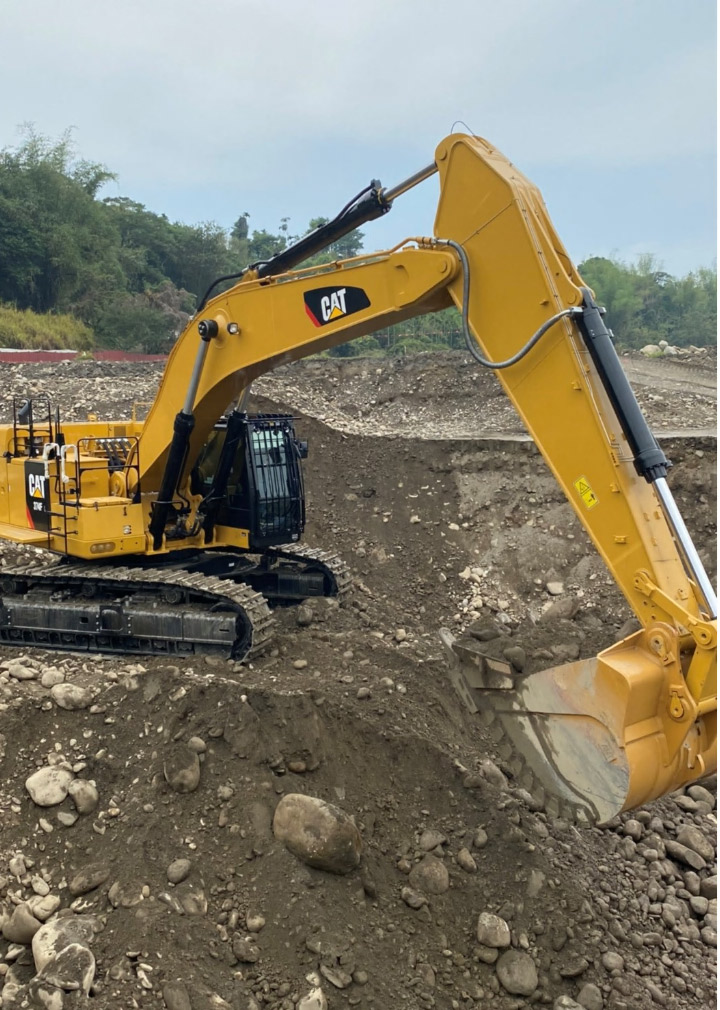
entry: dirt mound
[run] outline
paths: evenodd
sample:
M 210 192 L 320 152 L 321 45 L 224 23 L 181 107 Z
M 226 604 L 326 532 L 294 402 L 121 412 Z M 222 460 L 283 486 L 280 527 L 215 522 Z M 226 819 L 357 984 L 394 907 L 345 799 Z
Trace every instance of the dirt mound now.
M 395 644 L 383 650 L 376 669 L 357 658 L 358 635 L 349 614 L 339 616 L 347 632 L 308 630 L 294 634 L 292 651 L 252 671 L 199 661 L 181 668 L 60 661 L 68 682 L 92 690 L 92 703 L 77 711 L 63 711 L 36 680 L 7 684 L 2 781 L 13 786 L 2 796 L 8 911 L 44 892 L 59 898 L 60 908 L 93 922 L 90 946 L 96 962 L 93 1006 L 153 1006 L 168 982 L 182 981 L 194 1007 L 294 1007 L 314 987 L 314 974 L 333 1006 L 494 1006 L 508 1010 L 597 987 L 611 1007 L 640 1007 L 657 991 L 669 1006 L 707 1007 L 709 951 L 701 939 L 706 874 L 667 858 L 683 827 L 696 821 L 704 839 L 707 814 L 689 795 L 678 799 L 697 808 L 696 815 L 669 800 L 607 829 L 582 832 L 529 807 L 527 799 L 483 753 L 489 748 L 447 695 L 435 669 L 419 669 Z M 306 866 L 273 837 L 272 818 L 278 799 L 289 792 L 323 797 L 353 816 L 364 840 L 361 869 L 343 877 Z M 31 771 L 49 766 L 94 785 L 99 800 L 79 816 L 75 799 L 38 809 L 21 786 Z M 3 1008 L 23 1005 L 11 992 L 36 975 L 33 960 L 20 944 L 4 943 L 11 968 Z M 519 989 L 507 988 L 500 969 L 506 948 L 521 955 Z M 477 929 L 490 915 L 501 919 L 500 941 Z M 198 769 L 192 779 L 173 778 L 179 763 Z M 39 676 L 56 658 L 34 656 Z M 300 672 L 289 660 L 296 653 L 311 658 Z
M 255 386 L 256 392 L 288 402 L 298 409 L 351 434 L 396 434 L 411 438 L 479 438 L 490 435 L 525 437 L 525 429 L 493 372 L 478 366 L 470 357 L 459 352 L 436 352 L 404 358 L 361 359 L 312 359 L 295 363 L 263 377 Z M 622 361 L 639 401 L 653 429 L 660 432 L 688 430 L 714 432 L 716 420 L 716 375 L 710 356 L 685 360 L 622 356 Z
M 3 1009 L 24 1007 L 164 1007 L 170 1010 L 323 1010 L 409 1007 L 586 1010 L 699 1010 L 711 1005 L 716 941 L 715 780 L 710 780 L 602 827 L 582 831 L 539 810 L 495 753 L 493 740 L 461 706 L 450 688 L 438 629 L 484 625 L 513 645 L 543 613 L 548 634 L 536 648 L 590 656 L 615 640 L 630 611 L 532 444 L 519 438 L 475 438 L 445 430 L 447 398 L 459 430 L 487 399 L 458 357 L 442 355 L 393 365 L 369 384 L 376 362 L 311 362 L 264 379 L 256 408 L 307 406 L 297 432 L 311 443 L 306 468 L 310 545 L 334 547 L 353 569 L 357 589 L 340 607 L 331 600 L 277 612 L 278 645 L 250 668 L 208 656 L 173 664 L 0 649 L 0 981 Z M 360 866 L 344 875 L 316 868 L 291 853 L 272 831 L 276 805 L 289 793 L 320 798 L 352 817 L 363 839 Z M 67 412 L 124 413 L 133 399 L 150 400 L 158 375 L 156 368 L 73 362 L 54 375 L 32 373 L 38 390 L 55 385 Z M 696 437 L 663 441 L 675 465 L 669 476 L 691 532 L 714 572 L 716 440 Z M 42 955 L 42 944 L 54 930 L 61 954 Z M 371 432 L 349 436 L 355 420 Z M 343 392 L 355 368 L 355 392 Z M 334 428 L 317 417 L 342 417 Z

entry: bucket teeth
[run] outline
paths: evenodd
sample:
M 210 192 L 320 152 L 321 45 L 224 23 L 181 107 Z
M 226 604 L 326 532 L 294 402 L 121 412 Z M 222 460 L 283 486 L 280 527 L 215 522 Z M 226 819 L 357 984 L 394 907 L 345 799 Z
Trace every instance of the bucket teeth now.
M 506 664 L 484 658 L 477 642 L 455 642 L 450 632 L 442 632 L 441 636 L 452 664 L 451 681 L 469 710 L 479 718 L 499 757 L 517 785 L 531 795 L 534 808 L 545 810 L 550 817 L 563 818 L 580 826 L 589 826 L 598 822 L 599 818 L 592 805 L 565 779 L 552 751 L 545 741 L 544 717 L 524 708 L 521 692 L 525 682 Z

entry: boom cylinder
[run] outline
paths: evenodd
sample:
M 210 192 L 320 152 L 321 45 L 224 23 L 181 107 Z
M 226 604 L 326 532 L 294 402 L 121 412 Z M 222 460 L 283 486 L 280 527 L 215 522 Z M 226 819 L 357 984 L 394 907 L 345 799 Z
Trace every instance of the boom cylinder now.
M 636 472 L 651 484 L 660 477 L 666 477 L 671 464 L 659 446 L 641 410 L 615 350 L 609 331 L 603 320 L 601 312 L 588 289 L 583 289 L 584 299 L 582 315 L 576 318 L 587 347 L 633 454 Z
M 160 550 L 168 516 L 171 510 L 175 493 L 186 461 L 190 439 L 195 423 L 193 408 L 210 342 L 218 333 L 218 325 L 215 320 L 209 319 L 198 322 L 198 329 L 201 339 L 182 410 L 175 417 L 172 438 L 158 496 L 153 506 L 149 529 L 155 550 Z
M 207 543 L 211 541 L 218 512 L 227 492 L 228 481 L 241 439 L 246 415 L 243 402 L 241 409 L 235 409 L 228 415 L 225 438 L 213 479 L 211 488 L 205 499 L 203 527 Z M 247 398 L 244 394 L 241 401 Z M 249 386 L 245 392 L 249 393 Z
M 717 602 L 715 593 L 666 481 L 666 476 L 671 464 L 658 444 L 639 406 L 616 352 L 608 329 L 603 321 L 602 314 L 588 289 L 583 289 L 584 299 L 582 314 L 577 317 L 577 322 L 587 347 L 633 453 L 635 468 L 639 475 L 652 484 L 672 532 L 688 573 L 698 587 L 705 602 L 707 613 L 711 619 L 717 617 Z

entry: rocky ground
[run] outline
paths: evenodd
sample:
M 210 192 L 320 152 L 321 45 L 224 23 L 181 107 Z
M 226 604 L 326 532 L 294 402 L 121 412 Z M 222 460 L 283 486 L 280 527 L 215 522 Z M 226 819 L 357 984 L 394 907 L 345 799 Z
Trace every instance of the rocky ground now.
M 405 360 L 311 360 L 277 372 L 256 385 L 256 409 L 283 405 L 299 413 L 298 432 L 307 440 L 308 543 L 336 548 L 353 569 L 357 589 L 342 605 L 327 601 L 276 613 L 278 645 L 250 667 L 209 656 L 180 664 L 0 649 L 0 991 L 2 1008 L 66 1007 L 266 1010 L 389 1010 L 396 1007 L 587 1010 L 697 1010 L 716 1005 L 715 777 L 599 827 L 581 830 L 538 809 L 450 689 L 437 629 L 479 622 L 514 644 L 530 622 L 543 633 L 530 660 L 591 655 L 616 639 L 630 615 L 617 589 L 491 376 L 479 372 L 459 355 L 443 354 Z M 675 466 L 670 481 L 701 553 L 714 575 L 716 466 L 714 359 L 685 361 L 625 362 L 639 397 Z M 5 366 L 9 394 L 52 392 L 66 415 L 118 416 L 154 394 L 157 367 L 76 362 L 55 366 Z

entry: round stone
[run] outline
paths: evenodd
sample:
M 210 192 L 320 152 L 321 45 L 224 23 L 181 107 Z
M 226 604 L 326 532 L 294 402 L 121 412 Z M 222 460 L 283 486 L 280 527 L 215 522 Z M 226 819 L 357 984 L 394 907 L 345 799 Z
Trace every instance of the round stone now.
M 43 671 L 41 678 L 41 685 L 46 688 L 49 689 L 64 682 L 65 674 L 61 671 L 54 667 L 50 667 Z
M 45 896 L 50 892 L 49 884 L 41 877 L 36 875 L 31 878 L 31 885 L 32 889 L 36 895 Z
M 232 951 L 238 961 L 250 964 L 257 962 L 259 955 L 259 948 L 249 940 L 244 938 L 237 934 L 233 939 L 232 944 Z
M 54 767 L 45 767 L 32 774 L 25 782 L 25 786 L 34 803 L 42 807 L 48 807 L 56 805 L 62 802 L 68 794 L 69 785 L 73 778 L 73 774 L 65 769 Z
M 107 881 L 110 874 L 109 867 L 100 863 L 87 865 L 72 877 L 69 883 L 68 888 L 72 897 L 76 897 L 88 893 Z
M 26 944 L 30 943 L 34 935 L 41 928 L 41 923 L 30 911 L 26 903 L 22 903 L 14 908 L 12 915 L 2 928 L 2 936 L 11 943 Z
M 197 789 L 200 781 L 200 764 L 198 754 L 185 745 L 181 744 L 171 750 L 165 759 L 163 767 L 165 779 L 174 791 L 181 793 L 190 793 Z
M 428 852 L 447 842 L 447 837 L 442 832 L 432 829 L 426 829 L 421 835 L 419 842 L 419 846 L 424 852 Z
M 459 851 L 456 857 L 456 860 L 459 866 L 467 873 L 473 873 L 477 872 L 477 864 L 473 856 L 467 848 L 463 847 Z
M 679 843 L 694 851 L 707 861 L 712 862 L 715 856 L 715 847 L 710 839 L 697 827 L 693 825 L 685 825 L 678 831 L 677 838 Z
M 68 793 L 73 801 L 79 814 L 90 814 L 96 809 L 99 801 L 99 795 L 97 789 L 93 783 L 83 779 L 74 779 L 70 784 L 68 788 Z
M 37 671 L 29 667 L 24 666 L 18 662 L 15 662 L 6 669 L 10 677 L 19 680 L 31 680 L 37 678 Z
M 445 893 L 449 888 L 449 874 L 444 862 L 431 854 L 427 854 L 421 861 L 413 867 L 409 875 L 409 885 L 427 894 L 438 895 Z
M 499 958 L 496 965 L 496 971 L 498 979 L 505 990 L 511 994 L 529 996 L 534 992 L 538 985 L 538 976 L 535 964 L 531 956 L 525 952 L 513 950 L 506 950 Z
M 87 708 L 92 702 L 92 692 L 88 689 L 69 683 L 60 683 L 53 686 L 50 690 L 51 697 L 60 708 L 67 710 L 81 710 Z
M 164 983 L 162 990 L 162 994 L 166 1010 L 192 1010 L 190 999 L 187 989 L 183 983 L 178 981 Z
M 32 915 L 41 923 L 46 921 L 59 909 L 61 902 L 60 898 L 56 895 L 49 894 L 45 896 L 35 895 L 28 899 L 27 905 Z
M 603 1010 L 604 1004 L 602 992 L 598 986 L 593 983 L 588 983 L 583 986 L 578 994 L 577 999 L 578 1004 L 585 1010 Z
M 487 947 L 502 949 L 509 947 L 511 942 L 511 932 L 508 923 L 500 917 L 492 913 L 484 912 L 479 915 L 477 925 L 477 939 L 479 943 Z
M 352 820 L 345 812 L 321 799 L 301 794 L 287 794 L 278 802 L 273 821 L 274 836 L 285 845 L 292 853 L 310 866 L 340 874 L 349 873 L 359 865 L 362 848 L 361 834 Z
M 185 858 L 178 858 L 171 863 L 167 869 L 167 878 L 170 883 L 177 884 L 186 879 L 190 872 L 191 866 L 190 860 Z
M 624 967 L 624 958 L 619 954 L 612 951 L 608 951 L 602 955 L 601 961 L 604 968 L 608 971 L 622 971 Z

